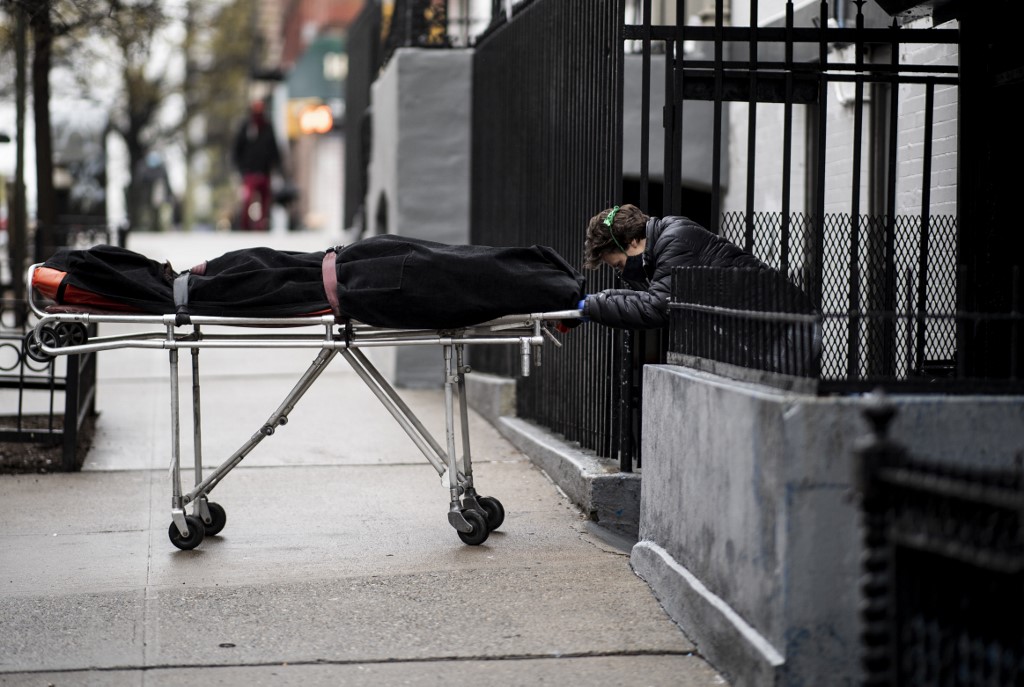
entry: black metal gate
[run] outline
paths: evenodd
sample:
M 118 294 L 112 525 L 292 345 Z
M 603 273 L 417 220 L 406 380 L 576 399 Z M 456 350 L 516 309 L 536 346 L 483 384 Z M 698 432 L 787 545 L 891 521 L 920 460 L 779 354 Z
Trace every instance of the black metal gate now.
M 5 402 L 0 411 L 0 443 L 34 444 L 49 448 L 61 446 L 60 460 L 36 468 L 55 471 L 72 471 L 80 468 L 89 446 L 87 425 L 96 417 L 96 353 L 37 360 L 29 354 L 27 339 L 36 320 L 25 301 L 6 298 L 0 299 L 0 394 Z M 86 248 L 100 243 L 124 246 L 128 230 L 125 226 L 110 226 L 89 221 L 75 222 L 69 220 L 57 226 L 36 228 L 33 240 L 36 259 L 41 262 L 60 248 Z M 95 325 L 89 325 L 90 335 L 95 335 Z M 8 287 L 0 284 L 0 292 Z
M 976 65 L 970 75 L 988 88 L 1006 90 L 1021 79 L 1006 79 L 1019 58 L 1007 57 L 1004 48 L 980 45 L 978 17 L 967 13 L 963 25 L 974 29 L 962 34 L 957 5 L 938 2 L 894 18 L 873 3 L 819 2 L 800 7 L 787 1 L 785 15 L 773 21 L 759 18 L 757 0 L 751 1 L 748 27 L 733 16 L 729 26 L 720 0 L 711 25 L 653 25 L 651 0 L 629 5 L 643 23 L 626 25 L 625 36 L 641 53 L 643 68 L 640 203 L 646 202 L 650 164 L 656 152 L 663 153 L 663 214 L 702 212 L 680 194 L 696 179 L 706 179 L 710 197 L 707 227 L 758 255 L 809 293 L 822 315 L 821 391 L 857 391 L 881 381 L 941 391 L 1012 390 L 1019 387 L 1024 350 L 1019 344 L 1022 325 L 1019 255 L 1008 259 L 993 236 L 1007 233 L 1001 228 L 970 231 L 960 226 L 960 207 L 985 208 L 995 222 L 1000 197 L 961 192 L 964 149 L 992 148 L 991 138 L 1021 139 L 1017 131 L 993 131 L 983 138 L 977 128 L 965 131 L 959 116 L 977 106 L 962 99 L 961 63 Z M 650 152 L 652 93 L 664 98 L 664 150 Z M 693 149 L 703 136 L 711 142 L 705 168 L 695 173 Z M 650 83 L 651 65 L 663 62 L 664 84 Z M 991 176 L 989 165 L 967 172 L 970 178 Z M 980 283 L 999 285 L 978 295 Z M 911 23 L 928 11 L 931 22 Z M 699 117 L 700 107 L 713 109 L 710 117 Z M 988 62 L 978 62 L 979 50 L 986 50 Z M 993 275 L 980 265 L 998 265 Z
M 368 183 L 369 150 L 371 138 L 370 124 L 371 120 L 370 103 L 371 85 L 376 78 L 381 62 L 381 9 L 377 2 L 367 2 L 350 29 L 348 43 L 349 69 L 346 81 L 345 155 L 344 228 L 357 228 L 360 235 L 367 227 L 364 204 Z
M 976 22 L 972 34 L 943 21 L 969 11 L 962 3 L 868 3 L 857 0 L 800 4 L 786 1 L 784 16 L 766 19 L 754 0 L 746 17 L 720 0 L 697 26 L 686 21 L 688 3 L 645 0 L 526 0 L 512 4 L 510 18 L 497 11 L 490 28 L 474 42 L 472 242 L 494 245 L 549 244 L 572 261 L 580 259 L 585 219 L 612 203 L 635 202 L 651 214 L 687 214 L 759 256 L 809 293 L 824 315 L 820 373 L 826 378 L 864 380 L 910 375 L 943 376 L 952 368 L 986 357 L 984 347 L 966 347 L 974 331 L 993 330 L 982 343 L 996 341 L 1012 354 L 1000 365 L 1019 377 L 1019 320 L 957 320 L 961 304 L 979 300 L 972 293 L 981 251 L 991 256 L 992 232 L 972 244 L 958 217 L 965 207 L 977 218 L 986 208 L 957 192 L 964 133 L 959 129 L 962 35 L 974 35 L 979 51 L 984 45 Z M 642 365 L 663 360 L 665 338 L 584 326 L 563 337 L 566 346 L 518 386 L 518 413 L 604 456 L 619 456 L 625 469 L 631 469 L 638 437 Z M 475 369 L 512 376 L 518 364 L 500 350 L 473 351 Z M 1001 298 L 1019 311 L 1020 276 L 1000 275 L 1014 295 Z M 614 286 L 612 274 L 602 270 L 590 274 L 590 292 Z M 934 10 L 931 27 L 887 14 L 882 8 L 919 17 Z M 624 75 L 637 60 L 642 66 L 627 83 Z M 917 125 L 906 128 L 908 108 L 915 109 Z M 641 94 L 622 102 L 634 86 Z M 996 69 L 984 62 L 983 75 Z
M 483 243 L 547 242 L 571 259 L 579 254 L 583 220 L 614 202 L 635 202 L 652 214 L 686 214 L 758 255 L 809 292 L 822 310 L 839 315 L 826 321 L 822 369 L 873 377 L 906 368 L 909 348 L 915 369 L 942 367 L 952 353 L 957 332 L 948 320 L 895 327 L 895 320 L 868 323 L 867 314 L 947 305 L 956 298 L 956 216 L 936 216 L 930 194 L 937 92 L 958 87 L 956 61 L 920 64 L 900 59 L 905 45 L 957 45 L 958 31 L 905 28 L 876 8 L 868 15 L 863 3 L 819 3 L 799 9 L 787 1 L 785 18 L 759 26 L 757 1 L 750 2 L 750 25 L 727 25 L 723 1 L 716 2 L 713 24 L 694 26 L 681 21 L 656 26 L 650 0 L 621 3 L 551 3 L 522 2 L 514 16 L 480 41 L 474 66 L 474 240 Z M 663 337 L 649 333 L 582 331 L 536 381 L 521 384 L 519 412 L 606 456 L 618 454 L 627 470 L 638 442 L 642 365 L 665 360 Z M 623 117 L 619 109 L 625 60 L 640 58 L 640 101 L 622 105 L 639 110 L 639 169 L 622 171 Z M 898 150 L 919 143 L 923 148 L 915 214 L 898 214 L 897 179 L 906 164 Z M 826 153 L 835 145 L 828 107 L 839 88 L 851 116 L 842 175 Z M 900 88 L 918 88 L 924 123 L 916 141 L 898 139 Z M 742 145 L 729 121 L 741 115 L 748 120 L 742 171 L 728 169 L 729 145 Z M 652 149 L 652 108 L 663 101 L 661 149 Z M 499 373 L 515 370 L 512 363 L 483 359 L 476 366 Z M 710 149 L 705 168 L 696 168 L 691 150 L 702 142 Z M 596 272 L 590 291 L 611 286 L 612 275 Z M 660 83 L 650 76 L 658 60 L 663 64 Z M 639 21 L 615 29 L 627 12 Z M 764 153 L 764 140 L 778 143 L 774 154 Z M 674 3 L 678 20 L 686 17 L 683 3 Z M 617 40 L 616 58 L 609 54 L 607 40 Z
M 478 42 L 474 59 L 473 110 L 472 241 L 492 245 L 548 244 L 574 264 L 581 264 L 586 219 L 618 200 L 620 179 L 621 34 L 623 9 L 621 0 L 538 1 L 515 4 L 510 21 L 497 22 Z M 605 457 L 615 455 L 622 435 L 618 416 L 613 417 L 620 391 L 617 333 L 601 327 L 582 325 L 563 337 L 564 349 L 547 357 L 531 376 L 517 382 L 518 413 Z M 473 351 L 473 368 L 514 377 L 517 362 L 500 351 Z M 590 292 L 611 286 L 611 275 L 600 272 L 588 275 Z M 623 458 L 628 470 L 632 459 Z

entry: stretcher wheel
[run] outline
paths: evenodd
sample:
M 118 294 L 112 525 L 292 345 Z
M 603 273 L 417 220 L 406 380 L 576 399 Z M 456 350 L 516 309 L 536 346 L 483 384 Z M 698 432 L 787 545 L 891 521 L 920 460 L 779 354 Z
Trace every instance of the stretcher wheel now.
M 61 323 L 57 325 L 56 330 L 57 336 L 61 346 L 74 346 L 83 345 L 88 340 L 88 331 L 84 324 L 76 323 Z
M 477 545 L 481 544 L 488 538 L 489 530 L 487 523 L 483 515 L 473 510 L 465 509 L 461 511 L 464 518 L 473 528 L 471 532 L 467 532 L 458 531 L 459 538 L 465 543 L 471 545 Z
M 168 532 L 171 543 L 176 547 L 182 550 L 190 550 L 196 548 L 202 541 L 205 536 L 205 528 L 202 521 L 197 517 L 190 515 L 186 515 L 185 518 L 189 534 L 187 538 L 181 535 L 176 525 L 172 521 Z
M 205 533 L 206 536 L 213 536 L 222 531 L 226 524 L 226 512 L 224 508 L 215 502 L 208 502 L 207 505 L 211 519 L 209 523 L 204 523 Z
M 505 515 L 505 511 L 500 501 L 493 497 L 482 497 L 478 499 L 479 505 L 483 508 L 489 530 L 496 530 L 503 522 Z
M 50 362 L 52 358 L 41 350 L 41 346 L 45 345 L 48 347 L 55 348 L 59 346 L 59 338 L 56 332 L 53 328 L 45 326 L 39 330 L 39 339 L 37 340 L 33 332 L 28 332 L 25 337 L 25 351 L 29 358 L 36 362 L 42 363 L 46 363 Z

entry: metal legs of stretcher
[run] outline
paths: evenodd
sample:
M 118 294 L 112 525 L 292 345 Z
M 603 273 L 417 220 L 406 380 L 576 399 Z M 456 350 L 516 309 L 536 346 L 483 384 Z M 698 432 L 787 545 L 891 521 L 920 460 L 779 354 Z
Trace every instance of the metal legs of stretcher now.
M 39 321 L 26 338 L 26 354 L 44 363 L 55 357 L 126 348 L 164 350 L 169 352 L 172 432 L 171 476 L 172 486 L 170 540 L 180 549 L 195 549 L 205 536 L 216 534 L 226 525 L 226 511 L 208 497 L 217 484 L 260 443 L 288 421 L 289 412 L 339 353 L 373 392 L 441 476 L 443 486 L 449 490 L 448 521 L 466 544 L 481 544 L 503 522 L 504 509 L 496 499 L 478 495 L 474 485 L 469 443 L 468 410 L 465 399 L 465 376 L 469 371 L 463 360 L 464 345 L 513 345 L 519 347 L 523 376 L 529 375 L 531 363 L 539 364 L 541 347 L 548 340 L 560 346 L 544 324 L 580 317 L 578 310 L 512 314 L 463 328 L 439 330 L 377 327 L 350 320 L 340 322 L 332 313 L 280 318 L 103 312 L 59 306 L 42 307 L 34 288 L 29 288 L 28 303 Z M 201 348 L 316 349 L 316 357 L 277 409 L 237 451 L 204 478 L 198 355 Z M 360 350 L 367 347 L 419 346 L 441 345 L 444 359 L 445 445 L 438 443 Z M 181 486 L 178 358 L 182 348 L 191 350 L 195 465 L 195 485 L 187 494 Z M 88 334 L 90 324 L 140 325 L 145 329 L 101 336 Z M 457 456 L 454 402 L 458 398 L 463 456 Z M 202 333 L 200 328 L 206 325 L 230 328 L 226 331 Z M 26 284 L 34 285 L 35 264 L 26 273 Z
M 468 421 L 468 408 L 465 395 L 465 374 L 469 372 L 469 367 L 463 364 L 463 344 L 445 344 L 443 349 L 445 364 L 445 381 L 444 385 L 447 449 L 442 448 L 408 407 L 389 383 L 358 349 L 342 349 L 341 354 L 413 441 L 442 478 L 443 483 L 447 479 L 450 495 L 449 522 L 459 533 L 460 539 L 469 544 L 480 544 L 487 538 L 489 531 L 497 528 L 505 517 L 501 503 L 491 497 L 479 497 L 473 483 Z M 456 453 L 455 436 L 454 395 L 458 395 L 463 452 L 461 466 Z M 453 366 L 453 349 L 458 362 Z
M 412 440 L 442 478 L 450 493 L 449 522 L 466 544 L 477 545 L 486 540 L 490 532 L 502 524 L 505 510 L 496 498 L 478 496 L 473 483 L 464 375 L 470 371 L 463 361 L 463 343 L 443 344 L 445 372 L 444 391 L 447 447 L 442 447 L 427 430 L 393 387 L 358 348 L 338 348 L 322 349 L 280 405 L 254 434 L 233 454 L 204 479 L 201 446 L 201 420 L 198 347 L 191 348 L 192 364 L 192 387 L 195 465 L 195 487 L 186 494 L 182 489 L 180 469 L 180 413 L 178 371 L 178 348 L 169 350 L 172 429 L 172 456 L 170 469 L 172 484 L 171 523 L 168 537 L 176 547 L 186 550 L 197 547 L 205 536 L 219 533 L 226 523 L 226 513 L 222 507 L 208 500 L 208 495 L 224 476 L 236 466 L 264 439 L 274 434 L 277 427 L 287 424 L 289 413 L 339 352 Z M 454 402 L 457 395 L 463 454 L 460 462 L 456 450 Z M 193 336 L 198 340 L 202 336 L 197 325 Z M 193 506 L 191 514 L 187 514 L 185 508 L 190 502 Z

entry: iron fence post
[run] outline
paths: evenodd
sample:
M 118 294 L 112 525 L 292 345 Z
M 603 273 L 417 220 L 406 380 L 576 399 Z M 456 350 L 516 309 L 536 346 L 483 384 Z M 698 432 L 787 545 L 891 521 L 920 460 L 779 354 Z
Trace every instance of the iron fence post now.
M 618 406 L 619 448 L 619 456 L 620 470 L 624 472 L 632 472 L 633 448 L 632 422 L 633 406 L 633 383 L 635 336 L 633 330 L 625 330 L 622 334 L 622 343 L 620 351 L 619 390 Z
M 863 545 L 861 591 L 863 601 L 860 614 L 862 622 L 861 639 L 861 662 L 864 673 L 863 687 L 877 687 L 896 684 L 893 658 L 895 654 L 895 639 L 891 631 L 893 620 L 893 570 L 892 549 L 887 540 L 887 502 L 884 483 L 878 480 L 879 469 L 892 463 L 902 454 L 902 448 L 888 439 L 888 429 L 896 411 L 892 405 L 880 397 L 863 412 L 870 425 L 873 432 L 857 448 L 853 465 L 852 485 L 859 500 Z

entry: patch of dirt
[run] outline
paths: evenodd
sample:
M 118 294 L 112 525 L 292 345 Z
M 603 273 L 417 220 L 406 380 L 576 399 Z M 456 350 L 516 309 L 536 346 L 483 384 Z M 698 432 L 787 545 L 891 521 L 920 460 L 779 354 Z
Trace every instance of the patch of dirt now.
M 58 439 L 56 444 L 36 441 L 0 441 L 0 474 L 42 474 L 56 472 L 64 472 L 62 439 Z M 74 464 L 71 471 L 77 471 L 81 469 L 94 437 L 96 415 L 87 415 L 79 430 Z M 22 418 L 21 429 L 45 429 L 49 427 L 49 418 L 45 416 L 30 416 Z M 16 419 L 9 418 L 0 418 L 0 429 L 11 431 L 17 430 Z M 63 416 L 56 416 L 53 421 L 54 429 L 61 429 L 63 425 Z

